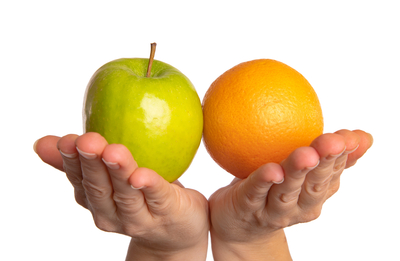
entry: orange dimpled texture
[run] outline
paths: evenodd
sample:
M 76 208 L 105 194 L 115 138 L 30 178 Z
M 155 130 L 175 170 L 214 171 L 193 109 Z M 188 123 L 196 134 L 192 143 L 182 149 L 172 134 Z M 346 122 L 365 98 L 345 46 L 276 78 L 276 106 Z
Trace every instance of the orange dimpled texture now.
M 203 141 L 208 152 L 215 161 L 228 172 L 239 178 L 245 178 L 262 165 L 271 162 L 279 163 L 298 147 L 307 146 L 318 136 L 323 133 L 323 119 L 321 107 L 317 96 L 314 90 L 307 80 L 297 71 L 283 63 L 268 59 L 260 59 L 242 63 L 225 72 L 211 84 L 203 99 L 204 128 L 203 133 Z

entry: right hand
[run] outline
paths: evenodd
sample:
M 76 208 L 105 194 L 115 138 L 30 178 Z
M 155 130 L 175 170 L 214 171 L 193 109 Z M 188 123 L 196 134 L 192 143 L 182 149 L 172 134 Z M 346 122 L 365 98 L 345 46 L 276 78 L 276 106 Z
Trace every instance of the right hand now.
M 47 136 L 39 139 L 35 145 L 35 150 L 42 160 L 56 168 L 65 172 L 75 191 L 75 198 L 78 203 L 92 213 L 95 224 L 101 230 L 123 234 L 132 237 L 128 258 L 146 258 L 146 255 L 153 256 L 159 253 L 163 260 L 167 260 L 170 254 L 172 259 L 177 260 L 175 253 L 184 253 L 198 249 L 203 251 L 196 251 L 196 257 L 188 255 L 182 259 L 193 260 L 205 260 L 207 250 L 209 225 L 208 216 L 208 203 L 205 197 L 197 191 L 185 188 L 177 181 L 170 184 L 155 172 L 146 168 L 139 168 L 128 149 L 124 145 L 110 144 L 100 135 L 96 133 L 87 133 L 81 136 L 75 135 L 68 135 L 61 138 L 53 136 Z

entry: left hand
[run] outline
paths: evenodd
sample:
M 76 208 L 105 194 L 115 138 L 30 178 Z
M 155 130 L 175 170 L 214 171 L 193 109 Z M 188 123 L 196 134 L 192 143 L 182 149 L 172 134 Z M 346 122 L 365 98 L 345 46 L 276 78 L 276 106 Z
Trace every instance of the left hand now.
M 211 239 L 213 243 L 213 253 L 217 256 L 220 249 L 234 249 L 233 254 L 239 257 L 241 250 L 243 255 L 237 260 L 254 260 L 248 257 L 250 253 L 255 254 L 252 258 L 277 258 L 271 249 L 276 249 L 277 254 L 281 256 L 286 250 L 286 259 L 277 260 L 290 260 L 288 249 L 277 248 L 276 245 L 285 246 L 284 228 L 299 223 L 306 222 L 316 219 L 320 214 L 324 202 L 338 191 L 339 187 L 340 176 L 344 169 L 354 165 L 359 158 L 372 146 L 372 136 L 363 131 L 355 131 L 341 130 L 333 134 L 324 134 L 315 139 L 309 147 L 303 147 L 296 150 L 285 160 L 281 164 L 269 163 L 262 166 L 245 179 L 234 179 L 231 184 L 215 192 L 209 199 L 211 223 Z M 227 253 L 221 253 L 221 256 L 228 257 Z M 268 249 L 267 245 L 275 245 Z M 270 252 L 261 253 L 265 250 Z M 278 240 L 282 244 L 277 244 Z

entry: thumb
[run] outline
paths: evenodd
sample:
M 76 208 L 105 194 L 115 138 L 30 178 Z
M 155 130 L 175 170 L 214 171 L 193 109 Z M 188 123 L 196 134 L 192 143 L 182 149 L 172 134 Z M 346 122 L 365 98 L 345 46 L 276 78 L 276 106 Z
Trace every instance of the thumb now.
M 260 167 L 241 182 L 238 188 L 238 197 L 241 203 L 240 205 L 245 209 L 254 208 L 258 209 L 261 205 L 265 206 L 266 199 L 269 191 L 271 187 L 275 184 L 279 184 L 283 182 L 284 176 L 284 172 L 282 168 L 279 164 L 273 163 L 269 163 Z
M 60 137 L 48 135 L 37 140 L 34 144 L 33 148 L 34 150 L 42 160 L 44 162 L 50 165 L 59 170 L 63 171 L 63 160 L 59 151 L 57 147 L 57 144 L 60 139 Z
M 166 211 L 170 212 L 171 210 L 168 206 L 173 202 L 177 202 L 175 187 L 178 188 L 178 186 L 171 184 L 154 171 L 150 169 L 141 167 L 136 169 L 130 177 L 129 181 L 133 189 L 139 189 L 143 193 L 147 206 L 148 204 L 149 211 L 155 214 L 165 214 Z

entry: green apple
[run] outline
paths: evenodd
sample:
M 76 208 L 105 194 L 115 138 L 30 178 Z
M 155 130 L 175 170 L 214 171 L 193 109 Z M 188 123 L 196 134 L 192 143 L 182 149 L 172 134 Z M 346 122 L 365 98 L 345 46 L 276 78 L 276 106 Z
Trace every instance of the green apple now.
M 128 58 L 118 59 L 105 64 L 96 71 L 89 82 L 85 94 L 83 110 L 83 120 L 84 132 L 96 132 L 102 135 L 110 144 L 115 143 L 125 145 L 131 152 L 139 167 L 146 167 L 154 170 L 166 180 L 171 182 L 179 178 L 187 169 L 195 156 L 201 140 L 203 127 L 203 117 L 200 99 L 193 85 L 187 77 L 174 67 L 161 61 L 153 60 L 155 48 L 152 44 L 152 50 L 150 59 L 134 58 Z

